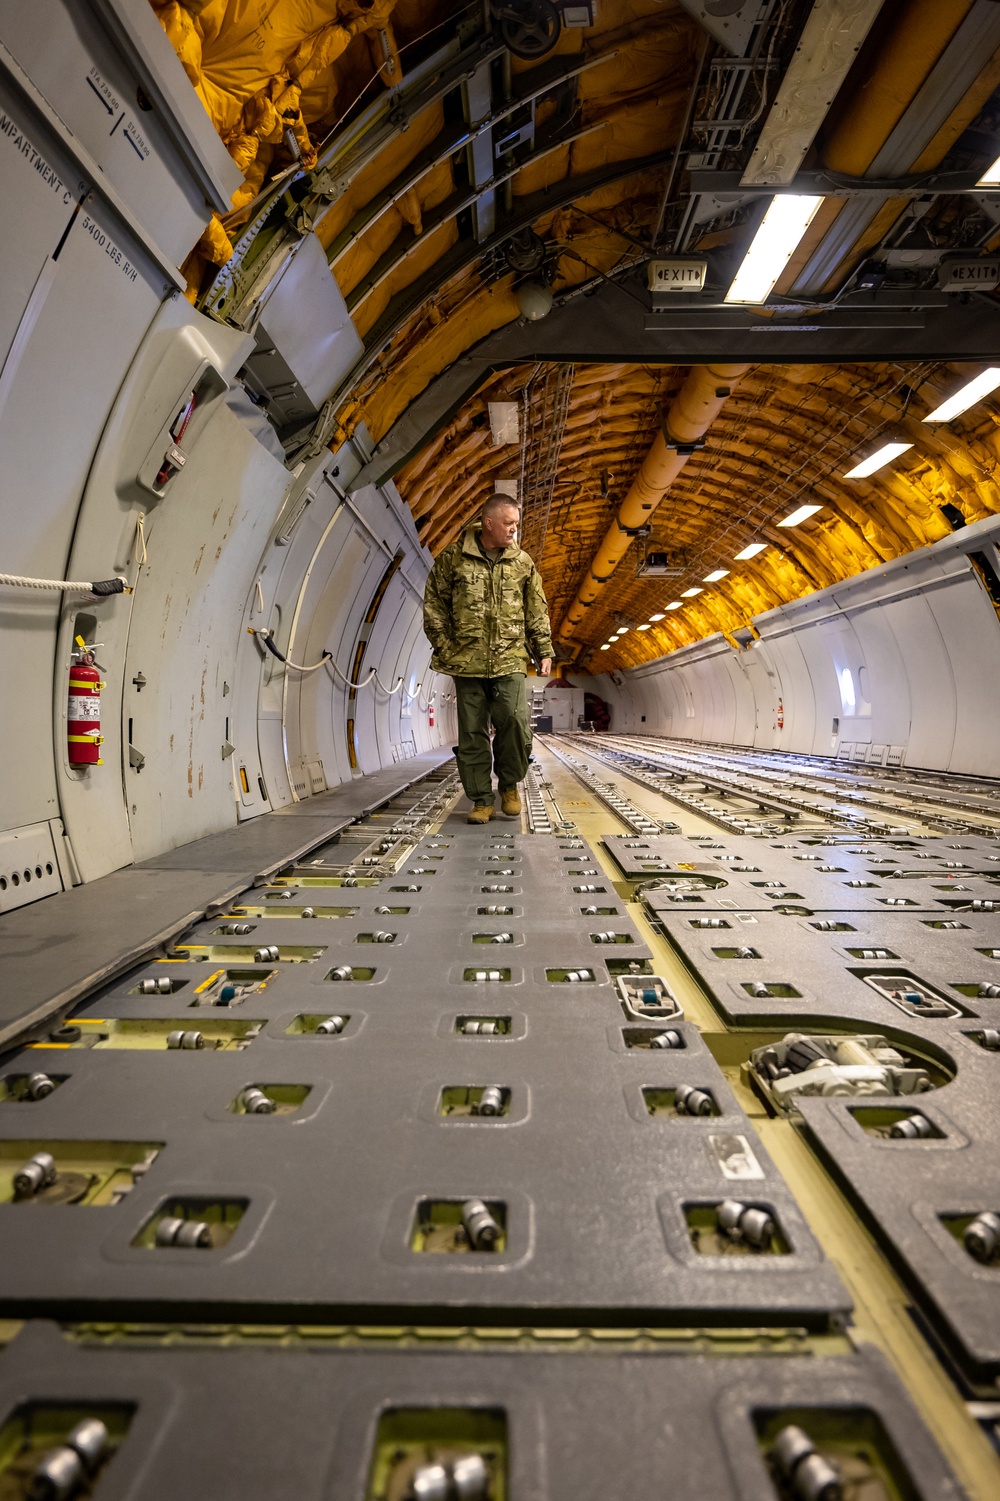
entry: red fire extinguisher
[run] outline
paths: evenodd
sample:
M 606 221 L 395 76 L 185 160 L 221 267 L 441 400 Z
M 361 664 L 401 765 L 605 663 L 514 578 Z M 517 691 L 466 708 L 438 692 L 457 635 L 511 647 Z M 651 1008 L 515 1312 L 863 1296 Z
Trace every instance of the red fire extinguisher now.
M 429 705 L 429 727 L 433 728 L 435 724 L 434 711 L 434 702 L 432 699 Z
M 100 692 L 106 685 L 100 678 L 100 673 L 94 664 L 93 650 L 78 636 L 77 645 L 70 671 L 67 734 L 69 762 L 71 766 L 102 765 L 98 748 L 104 741 L 100 732 Z
M 777 714 L 777 726 L 778 730 L 782 730 L 784 725 L 784 716 L 783 699 L 779 698 Z

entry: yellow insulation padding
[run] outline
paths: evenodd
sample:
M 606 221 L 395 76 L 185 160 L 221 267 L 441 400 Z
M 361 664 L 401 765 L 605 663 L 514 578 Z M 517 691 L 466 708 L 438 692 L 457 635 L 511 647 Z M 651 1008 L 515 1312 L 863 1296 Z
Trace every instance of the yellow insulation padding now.
M 365 168 L 343 194 L 333 202 L 316 224 L 316 234 L 327 250 L 361 210 L 381 194 L 441 132 L 444 122 L 443 106 L 437 102 L 415 117 L 408 130 L 393 139 Z
M 480 289 L 462 305 L 460 316 L 452 316 L 435 327 L 433 338 L 415 341 L 414 346 L 395 366 L 392 381 L 384 380 L 365 401 L 365 420 L 376 442 L 438 372 L 447 367 L 475 340 L 515 319 L 519 314 L 510 283 L 503 283 Z
M 418 237 L 423 233 L 423 214 L 448 198 L 453 188 L 453 176 L 450 162 L 446 161 L 433 168 L 395 204 L 383 213 L 344 250 L 334 264 L 334 273 L 342 292 L 347 296 L 354 290 L 384 253 L 388 250 L 407 227 Z M 414 278 L 406 275 L 406 283 Z
M 389 19 L 397 0 L 165 0 L 149 0 L 229 153 L 245 175 L 245 182 L 232 199 L 234 211 L 252 199 L 259 190 L 277 151 L 285 162 L 292 160 L 283 136 L 287 128 L 292 131 L 305 167 L 315 165 L 316 149 L 308 125 L 331 116 L 338 87 L 337 63 L 357 36 L 364 36 L 369 50 L 368 69 L 389 84 L 399 81 L 401 63 Z M 228 259 L 233 250 L 225 231 L 215 220 L 196 247 L 199 255 L 218 265 Z
M 433 267 L 445 252 L 458 238 L 457 224 L 451 220 L 426 237 L 406 260 L 399 264 L 359 306 L 354 312 L 354 323 L 363 338 L 384 311 L 393 296 Z

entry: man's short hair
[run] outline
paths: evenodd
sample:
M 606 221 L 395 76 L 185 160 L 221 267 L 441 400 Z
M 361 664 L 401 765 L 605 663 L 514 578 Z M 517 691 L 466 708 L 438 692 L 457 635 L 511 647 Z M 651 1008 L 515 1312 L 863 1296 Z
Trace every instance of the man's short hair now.
M 485 520 L 495 515 L 503 508 L 512 507 L 520 513 L 521 509 L 520 503 L 514 498 L 502 492 L 494 492 L 487 499 L 482 509 L 482 519 Z

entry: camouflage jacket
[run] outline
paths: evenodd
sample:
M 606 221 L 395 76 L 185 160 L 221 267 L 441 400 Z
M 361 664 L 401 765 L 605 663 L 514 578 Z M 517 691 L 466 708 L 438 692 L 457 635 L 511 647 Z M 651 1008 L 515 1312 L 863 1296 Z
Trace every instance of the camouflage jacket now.
M 425 587 L 423 628 L 434 649 L 431 667 L 452 677 L 497 677 L 526 671 L 529 653 L 538 661 L 553 653 L 547 604 L 540 577 L 530 556 L 515 544 L 504 549 L 493 563 L 479 547 L 477 527 L 472 527 L 442 551 L 433 567 Z

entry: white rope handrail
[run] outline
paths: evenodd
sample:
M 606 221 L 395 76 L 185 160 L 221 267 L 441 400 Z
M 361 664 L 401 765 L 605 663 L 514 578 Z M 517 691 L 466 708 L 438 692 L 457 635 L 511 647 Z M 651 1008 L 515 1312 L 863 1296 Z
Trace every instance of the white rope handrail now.
M 125 579 L 119 576 L 108 580 L 87 582 L 83 581 L 49 580 L 3 573 L 0 577 L 0 584 L 42 591 L 61 591 L 108 596 L 121 593 L 132 593 Z

